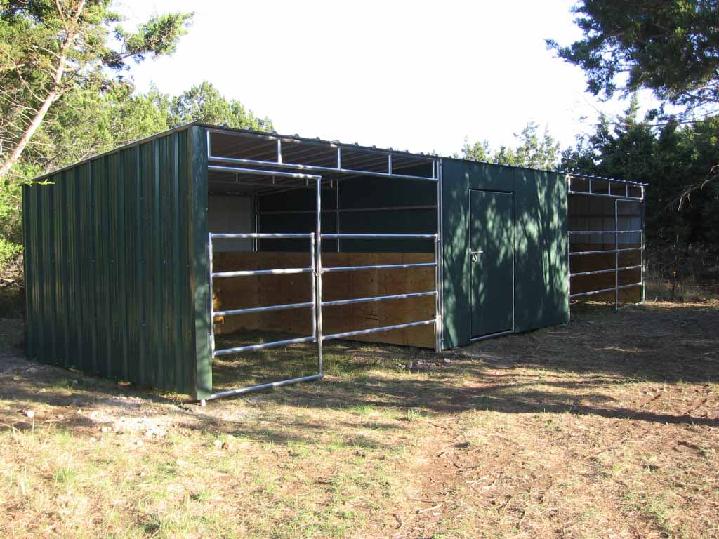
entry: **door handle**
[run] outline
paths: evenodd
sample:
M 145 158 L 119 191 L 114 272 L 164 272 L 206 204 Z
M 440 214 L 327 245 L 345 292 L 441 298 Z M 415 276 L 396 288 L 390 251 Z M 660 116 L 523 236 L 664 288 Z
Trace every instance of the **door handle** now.
M 483 254 L 483 250 L 469 250 L 469 253 L 471 257 L 471 261 L 476 264 L 479 260 L 479 256 Z

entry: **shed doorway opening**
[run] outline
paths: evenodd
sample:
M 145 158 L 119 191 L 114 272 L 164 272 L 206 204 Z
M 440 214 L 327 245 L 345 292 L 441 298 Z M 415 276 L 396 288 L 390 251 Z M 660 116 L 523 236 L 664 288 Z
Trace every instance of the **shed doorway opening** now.
M 332 149 L 336 161 L 328 162 L 326 145 L 304 144 L 270 135 L 260 137 L 225 131 L 208 131 L 208 215 L 211 297 L 210 314 L 213 391 L 210 398 L 229 396 L 265 388 L 321 378 L 325 371 L 323 350 L 329 341 L 350 340 L 388 343 L 438 349 L 441 329 L 439 298 L 439 242 L 437 206 L 437 167 L 431 158 L 339 147 Z

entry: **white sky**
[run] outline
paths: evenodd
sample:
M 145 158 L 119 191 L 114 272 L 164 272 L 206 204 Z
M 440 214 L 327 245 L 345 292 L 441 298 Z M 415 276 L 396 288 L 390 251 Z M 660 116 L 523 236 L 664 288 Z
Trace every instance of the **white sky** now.
M 626 103 L 603 103 L 584 92 L 585 82 L 582 70 L 553 57 L 544 44 L 545 37 L 566 43 L 580 36 L 570 11 L 573 0 L 380 0 L 234 0 L 117 0 L 116 7 L 133 22 L 167 11 L 195 11 L 194 22 L 173 56 L 143 63 L 132 71 L 138 89 L 146 90 L 153 82 L 161 91 L 176 94 L 205 79 L 214 83 L 225 96 L 235 98 L 260 116 L 269 116 L 280 133 L 444 154 L 458 153 L 465 139 L 488 139 L 493 146 L 513 143 L 513 136 L 532 120 L 547 128 L 565 146 L 572 144 L 576 133 L 591 130 L 600 109 L 613 114 L 626 107 Z

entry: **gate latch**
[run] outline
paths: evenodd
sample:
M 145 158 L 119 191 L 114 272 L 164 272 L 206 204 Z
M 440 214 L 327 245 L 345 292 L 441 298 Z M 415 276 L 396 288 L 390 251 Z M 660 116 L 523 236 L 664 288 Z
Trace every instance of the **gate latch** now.
M 474 251 L 470 250 L 469 252 L 471 257 L 471 261 L 476 264 L 479 260 L 479 255 L 483 254 L 483 250 L 478 250 Z

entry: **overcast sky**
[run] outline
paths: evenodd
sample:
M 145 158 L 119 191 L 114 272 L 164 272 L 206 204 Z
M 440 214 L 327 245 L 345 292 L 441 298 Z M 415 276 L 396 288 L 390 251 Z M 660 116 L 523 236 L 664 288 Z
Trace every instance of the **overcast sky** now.
M 532 120 L 545 127 L 566 146 L 572 143 L 576 133 L 591 130 L 600 110 L 614 114 L 627 106 L 624 102 L 603 103 L 586 93 L 582 70 L 555 58 L 544 44 L 547 37 L 565 44 L 581 35 L 572 21 L 571 0 L 446 0 L 426 1 L 382 0 L 304 1 L 263 0 L 118 0 L 115 5 L 132 23 L 154 14 L 176 10 L 196 12 L 189 33 L 181 40 L 176 55 L 140 65 L 131 72 L 140 91 L 154 83 L 161 91 L 176 94 L 205 79 L 215 84 L 225 96 L 238 99 L 258 115 L 270 117 L 278 132 L 401 149 L 449 154 L 459 151 L 465 139 L 488 139 L 492 145 L 512 144 L 514 135 Z

